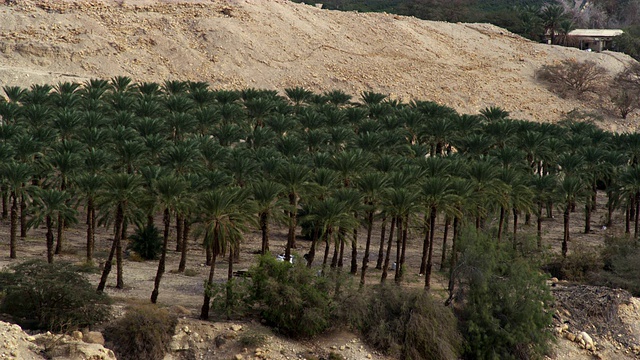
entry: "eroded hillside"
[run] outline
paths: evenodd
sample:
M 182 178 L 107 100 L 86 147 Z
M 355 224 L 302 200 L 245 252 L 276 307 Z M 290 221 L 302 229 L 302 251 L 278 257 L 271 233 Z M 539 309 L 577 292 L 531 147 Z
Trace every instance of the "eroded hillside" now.
M 557 120 L 562 114 L 586 105 L 557 97 L 535 81 L 533 72 L 543 64 L 568 58 L 595 61 L 615 73 L 631 58 L 617 53 L 588 53 L 573 49 L 534 43 L 492 25 L 433 22 L 386 14 L 371 14 L 330 11 L 282 0 L 213 0 L 169 1 L 129 0 L 75 1 L 17 0 L 0 8 L 0 84 L 26 86 L 32 83 L 55 83 L 62 80 L 81 81 L 90 78 L 126 75 L 138 81 L 163 81 L 167 79 L 185 79 L 210 82 L 215 88 L 265 88 L 281 90 L 287 87 L 300 86 L 319 92 L 338 88 L 356 96 L 364 90 L 386 93 L 403 100 L 418 99 L 438 101 L 466 113 L 474 113 L 487 106 L 499 106 L 511 111 L 513 117 L 543 121 Z M 604 126 L 614 131 L 635 128 L 634 121 L 612 121 Z

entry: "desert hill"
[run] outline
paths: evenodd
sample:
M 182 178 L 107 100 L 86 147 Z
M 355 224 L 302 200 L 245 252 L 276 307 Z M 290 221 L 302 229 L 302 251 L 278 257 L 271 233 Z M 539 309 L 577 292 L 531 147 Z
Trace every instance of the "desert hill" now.
M 486 106 L 499 106 L 510 111 L 515 118 L 549 121 L 557 120 L 562 114 L 585 105 L 578 102 L 559 98 L 534 81 L 534 71 L 543 64 L 570 58 L 595 61 L 615 74 L 631 59 L 625 55 L 611 52 L 589 53 L 570 48 L 534 43 L 493 25 L 434 22 L 381 13 L 336 12 L 282 0 L 164 0 L 12 0 L 0 7 L 0 85 L 28 85 L 34 83 L 52 83 L 127 75 L 138 81 L 163 81 L 167 79 L 206 81 L 216 88 L 236 89 L 249 87 L 282 90 L 287 87 L 301 86 L 318 92 L 339 89 L 356 96 L 366 90 L 384 93 L 406 101 L 413 99 L 430 100 L 445 104 L 465 113 L 475 113 Z M 604 126 L 612 130 L 635 128 L 634 122 L 612 120 Z

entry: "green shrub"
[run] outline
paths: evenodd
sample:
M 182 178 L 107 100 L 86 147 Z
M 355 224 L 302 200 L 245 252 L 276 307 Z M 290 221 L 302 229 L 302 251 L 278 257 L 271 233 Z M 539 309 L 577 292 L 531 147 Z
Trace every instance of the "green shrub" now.
M 457 359 L 461 349 L 462 338 L 457 328 L 457 321 L 451 310 L 436 302 L 423 290 L 415 290 L 390 286 L 381 286 L 376 288 L 365 296 L 360 295 L 361 300 L 352 302 L 349 311 L 351 315 L 349 322 L 362 334 L 363 340 L 375 348 L 397 359 L 435 359 Z
M 543 276 L 535 266 L 512 252 L 509 247 L 499 248 L 495 240 L 483 234 L 477 234 L 471 231 L 460 237 L 461 251 L 459 265 L 461 269 L 458 273 L 459 280 L 464 286 L 464 294 L 462 298 L 461 326 L 466 342 L 465 357 L 473 359 L 528 359 L 542 357 L 549 349 L 549 343 L 553 337 L 549 329 L 552 322 L 552 312 L 550 308 L 553 298 Z
M 605 240 L 605 246 L 602 251 L 603 269 L 596 277 L 595 282 L 602 285 L 614 288 L 622 288 L 631 292 L 633 296 L 640 296 L 640 247 L 636 241 L 632 239 L 624 239 L 614 238 Z
M 176 315 L 172 314 L 166 310 L 153 305 L 144 305 L 130 308 L 124 316 L 106 327 L 104 331 L 105 339 L 110 343 L 118 359 L 125 360 L 147 360 L 162 359 L 167 351 L 178 322 Z
M 563 280 L 582 282 L 592 278 L 593 275 L 601 271 L 604 264 L 600 255 L 600 249 L 593 247 L 577 247 L 574 251 L 568 254 L 566 258 L 559 258 L 545 266 L 545 270 L 549 271 L 551 275 Z
M 262 317 L 270 324 L 286 335 L 299 338 L 311 337 L 321 333 L 329 328 L 335 315 L 335 304 L 333 298 L 340 287 L 337 278 L 317 276 L 316 271 L 307 267 L 301 261 L 294 264 L 278 261 L 272 256 L 267 255 L 260 258 L 258 265 L 250 270 L 252 282 L 251 287 L 253 298 L 260 307 Z
M 110 316 L 109 299 L 106 295 L 96 293 L 94 287 L 81 275 L 77 273 L 74 266 L 64 263 L 57 263 L 49 264 L 38 259 L 13 266 L 7 270 L 0 273 L 0 289 L 4 295 L 0 303 L 0 311 L 16 318 L 23 327 L 43 329 L 55 331 L 66 331 L 91 325 L 105 320 Z
M 132 250 L 144 260 L 156 260 L 161 252 L 163 240 L 157 227 L 153 225 L 148 225 L 144 227 L 138 227 L 135 232 L 129 237 L 130 241 L 128 249 Z

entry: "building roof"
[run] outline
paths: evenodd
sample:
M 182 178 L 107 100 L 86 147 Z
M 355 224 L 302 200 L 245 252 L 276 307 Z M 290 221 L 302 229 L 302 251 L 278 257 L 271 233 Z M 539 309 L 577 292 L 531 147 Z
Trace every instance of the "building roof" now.
M 623 30 L 617 29 L 576 29 L 569 32 L 567 36 L 588 37 L 614 37 L 623 34 Z

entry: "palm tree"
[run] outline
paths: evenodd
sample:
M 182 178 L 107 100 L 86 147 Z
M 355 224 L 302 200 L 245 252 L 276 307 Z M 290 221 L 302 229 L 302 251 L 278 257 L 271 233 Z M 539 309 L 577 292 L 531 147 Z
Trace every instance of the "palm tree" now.
M 397 247 L 396 252 L 396 271 L 395 278 L 396 282 L 402 281 L 404 260 L 404 253 L 406 248 L 407 232 L 409 217 L 417 211 L 418 207 L 418 195 L 414 190 L 409 187 L 393 187 L 387 191 L 383 199 L 383 205 L 385 210 L 392 219 L 391 229 L 382 273 L 381 282 L 384 283 L 387 277 L 393 238 L 394 223 L 397 231 L 396 240 Z
M 69 185 L 69 179 L 81 166 L 82 159 L 78 153 L 61 149 L 57 149 L 49 158 L 49 162 L 56 171 L 56 184 L 59 190 L 65 191 Z M 58 228 L 57 231 L 57 240 L 55 254 L 59 254 L 63 251 L 65 220 L 61 217 L 59 217 L 57 223 Z
M 336 229 L 343 229 L 343 234 L 352 229 L 358 226 L 358 222 L 352 214 L 352 210 L 349 204 L 334 197 L 330 197 L 312 202 L 309 207 L 309 213 L 305 219 L 317 225 L 319 229 L 319 238 L 324 240 L 326 245 L 323 261 L 323 273 L 328 259 L 330 244 L 334 243 L 334 249 L 336 249 L 342 240 L 339 230 L 336 238 Z
M 556 44 L 556 35 L 559 29 L 562 22 L 567 19 L 567 15 L 565 12 L 563 7 L 559 5 L 549 5 L 544 8 L 540 14 L 545 28 L 546 33 L 550 36 L 551 44 Z
M 439 212 L 443 212 L 450 213 L 455 212 L 455 208 L 451 206 L 457 202 L 456 196 L 449 185 L 449 179 L 445 177 L 434 177 L 425 179 L 421 186 L 420 193 L 422 205 L 424 209 L 425 217 L 429 219 L 429 224 L 425 231 L 425 236 L 423 245 L 422 260 L 420 268 L 420 274 L 425 274 L 425 289 L 429 289 L 432 269 L 433 265 L 433 247 L 435 240 L 435 228 L 437 216 Z
M 112 267 L 113 256 L 116 255 L 117 271 L 117 276 L 116 287 L 120 289 L 124 287 L 122 268 L 122 242 L 123 226 L 125 223 L 125 219 L 137 219 L 141 216 L 138 210 L 139 202 L 142 197 L 142 180 L 139 175 L 123 173 L 114 173 L 108 177 L 102 190 L 98 193 L 97 202 L 105 219 L 114 218 L 114 238 L 109 255 L 105 263 L 97 291 L 102 292 L 106 286 L 106 282 Z
M 86 221 L 87 228 L 86 233 L 86 261 L 90 263 L 93 259 L 93 254 L 95 246 L 96 213 L 96 198 L 103 182 L 102 177 L 94 173 L 85 173 L 74 178 L 75 189 L 82 194 L 81 199 L 85 199 Z
M 33 172 L 33 167 L 26 163 L 11 161 L 12 162 L 5 163 L 2 168 L 2 177 L 8 189 L 10 195 L 9 199 L 11 203 L 10 216 L 10 258 L 16 259 L 18 215 L 18 203 L 19 199 L 23 199 L 28 193 L 30 186 L 28 182 L 32 178 Z
M 547 204 L 551 202 L 555 194 L 555 190 L 557 187 L 557 178 L 553 175 L 548 175 L 544 176 L 530 176 L 529 185 L 532 190 L 534 195 L 533 200 L 535 207 L 534 211 L 537 218 L 536 225 L 537 230 L 536 232 L 538 249 L 542 249 L 542 217 L 543 207 Z
M 562 254 L 563 258 L 566 258 L 568 247 L 568 243 L 570 240 L 570 218 L 571 208 L 574 203 L 584 195 L 585 191 L 585 186 L 583 181 L 579 178 L 575 176 L 567 176 L 561 181 L 559 191 L 562 201 L 561 205 L 564 211 L 563 215 L 564 225 L 564 233 L 562 245 Z
M 366 271 L 368 266 L 374 218 L 375 213 L 378 209 L 382 193 L 385 191 L 387 184 L 387 180 L 383 173 L 377 172 L 370 172 L 364 174 L 358 179 L 357 184 L 358 188 L 364 196 L 365 205 L 365 209 L 367 216 L 366 220 L 367 234 L 365 250 L 361 272 L 361 285 L 365 285 Z
M 76 210 L 69 206 L 70 196 L 66 191 L 62 191 L 57 189 L 50 188 L 48 189 L 38 189 L 34 194 L 34 214 L 29 223 L 29 227 L 38 227 L 44 221 L 47 229 L 46 236 L 47 258 L 48 263 L 53 263 L 54 259 L 54 239 L 53 228 L 57 219 L 66 219 L 75 217 L 77 214 Z
M 259 224 L 262 236 L 261 254 L 263 255 L 269 252 L 269 224 L 275 214 L 276 218 L 283 210 L 287 208 L 288 204 L 282 197 L 282 196 L 286 189 L 281 184 L 267 180 L 262 180 L 252 184 L 251 188 L 254 201 L 255 201 L 258 210 Z
M 288 196 L 290 209 L 288 210 L 289 222 L 288 226 L 289 228 L 285 253 L 285 258 L 288 262 L 290 258 L 292 248 L 295 248 L 295 231 L 297 224 L 297 214 L 298 202 L 301 192 L 309 186 L 310 169 L 303 165 L 289 163 L 279 168 L 276 173 L 276 181 L 284 186 Z
M 620 192 L 623 197 L 627 199 L 626 222 L 626 232 L 629 233 L 629 222 L 634 220 L 634 238 L 637 238 L 639 226 L 640 208 L 640 167 L 636 166 L 629 166 L 620 176 Z
M 151 295 L 151 302 L 156 303 L 159 291 L 160 282 L 165 269 L 166 255 L 167 251 L 171 219 L 171 212 L 173 212 L 184 203 L 187 198 L 184 194 L 188 188 L 186 181 L 174 175 L 169 175 L 159 179 L 156 185 L 160 206 L 164 208 L 163 213 L 163 223 L 164 225 L 162 250 L 154 283 L 154 288 Z
M 210 289 L 213 284 L 215 270 L 216 256 L 223 254 L 228 248 L 229 254 L 233 253 L 232 248 L 240 242 L 243 232 L 247 231 L 247 226 L 252 220 L 251 214 L 253 213 L 249 199 L 249 193 L 246 189 L 234 188 L 223 188 L 203 194 L 199 201 L 200 207 L 200 222 L 205 235 L 205 243 L 211 248 L 213 256 L 204 294 L 204 301 L 201 310 L 200 318 L 206 321 L 209 317 L 210 302 L 211 296 Z M 229 272 L 232 273 L 233 259 L 229 258 Z

